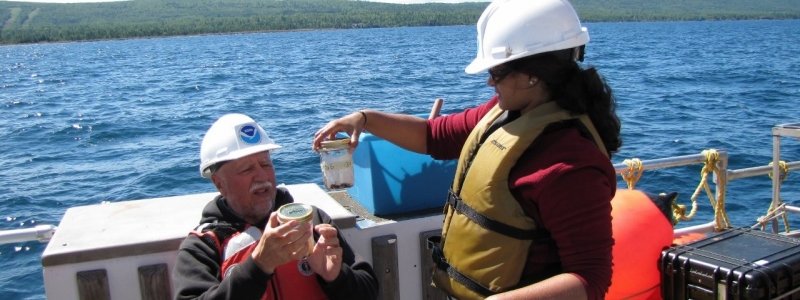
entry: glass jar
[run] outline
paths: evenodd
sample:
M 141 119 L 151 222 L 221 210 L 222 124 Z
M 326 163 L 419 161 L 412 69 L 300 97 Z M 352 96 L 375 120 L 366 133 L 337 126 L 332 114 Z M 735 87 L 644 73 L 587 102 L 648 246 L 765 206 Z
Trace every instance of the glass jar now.
M 307 204 L 297 203 L 289 203 L 281 206 L 278 210 L 278 220 L 282 225 L 292 220 L 296 220 L 299 222 L 298 226 L 308 226 L 311 233 L 308 240 L 308 251 L 305 256 L 311 255 L 314 246 L 313 231 L 313 224 L 312 220 L 314 211 L 313 206 Z
M 352 155 L 349 150 L 350 140 L 348 138 L 323 141 L 319 150 L 321 162 L 320 166 L 323 174 L 323 181 L 326 188 L 330 190 L 346 189 L 353 186 L 354 182 L 354 178 L 352 160 Z

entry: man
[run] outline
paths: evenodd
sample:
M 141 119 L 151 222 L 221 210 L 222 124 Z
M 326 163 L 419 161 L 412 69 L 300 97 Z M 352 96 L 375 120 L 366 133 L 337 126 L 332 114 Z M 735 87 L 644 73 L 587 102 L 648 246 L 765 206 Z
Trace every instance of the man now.
M 200 224 L 181 244 L 173 274 L 177 299 L 372 299 L 377 297 L 377 283 L 370 264 L 356 257 L 324 212 L 315 209 L 315 226 L 302 226 L 295 220 L 279 224 L 276 211 L 281 205 L 294 202 L 287 190 L 276 186 L 276 177 L 269 151 L 280 148 L 252 118 L 241 114 L 228 114 L 216 121 L 204 136 L 200 151 L 201 161 L 200 172 L 202 176 L 211 180 L 220 194 L 204 208 Z M 316 242 L 311 250 L 307 239 L 315 235 Z

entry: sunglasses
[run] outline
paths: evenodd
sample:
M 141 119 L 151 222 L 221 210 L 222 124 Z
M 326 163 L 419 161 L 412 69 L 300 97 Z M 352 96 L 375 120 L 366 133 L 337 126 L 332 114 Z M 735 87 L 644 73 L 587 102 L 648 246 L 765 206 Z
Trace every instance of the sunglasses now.
M 512 68 L 506 67 L 502 66 L 497 66 L 489 69 L 488 72 L 492 80 L 496 83 L 498 83 L 507 76 L 513 72 Z

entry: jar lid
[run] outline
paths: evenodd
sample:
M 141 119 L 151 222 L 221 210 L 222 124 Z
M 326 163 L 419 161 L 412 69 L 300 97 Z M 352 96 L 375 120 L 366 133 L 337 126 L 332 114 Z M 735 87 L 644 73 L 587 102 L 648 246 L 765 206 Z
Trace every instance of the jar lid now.
M 281 222 L 287 222 L 293 220 L 297 220 L 301 222 L 306 222 L 311 220 L 312 218 L 313 207 L 311 205 L 300 203 L 289 203 L 281 206 L 278 210 L 278 217 Z
M 350 142 L 349 138 L 341 138 L 343 139 L 328 140 L 321 142 L 321 145 L 322 149 L 337 149 L 349 147 Z

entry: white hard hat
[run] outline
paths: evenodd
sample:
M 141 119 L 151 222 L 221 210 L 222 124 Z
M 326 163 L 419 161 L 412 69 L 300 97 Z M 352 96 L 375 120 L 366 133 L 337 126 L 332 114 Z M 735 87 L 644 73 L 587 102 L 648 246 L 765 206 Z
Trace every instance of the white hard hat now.
M 242 114 L 226 114 L 218 119 L 207 131 L 202 141 L 200 152 L 200 172 L 202 177 L 206 178 L 210 178 L 212 173 L 211 167 L 218 163 L 233 160 L 256 153 L 280 148 L 267 134 L 264 129 L 251 118 Z
M 582 26 L 575 10 L 567 0 L 494 0 L 483 12 L 477 23 L 477 56 L 466 68 L 465 73 L 475 74 L 509 61 L 528 56 L 552 51 L 568 49 L 584 45 L 590 40 L 587 29 Z

